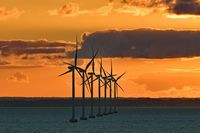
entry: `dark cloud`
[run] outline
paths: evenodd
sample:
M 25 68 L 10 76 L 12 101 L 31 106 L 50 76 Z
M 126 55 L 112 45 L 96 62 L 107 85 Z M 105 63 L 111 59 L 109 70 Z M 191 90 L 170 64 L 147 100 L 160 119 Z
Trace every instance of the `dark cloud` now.
M 9 81 L 23 83 L 29 83 L 29 79 L 27 75 L 21 72 L 17 72 L 15 73 L 8 78 L 7 80 Z
M 104 57 L 125 57 L 148 58 L 164 58 L 183 57 L 187 57 L 200 56 L 200 31 L 187 31 L 161 30 L 140 29 L 138 30 L 132 30 L 118 31 L 114 30 L 98 32 L 92 33 L 93 34 L 84 35 L 81 52 L 80 50 L 78 54 L 82 57 L 89 57 L 91 52 L 91 47 L 94 47 L 96 49 L 102 50 Z
M 158 6 L 158 7 L 163 4 L 168 4 L 168 5 L 172 3 L 174 1 L 172 0 L 121 0 L 121 3 L 130 5 L 135 6 L 150 7 L 154 7 Z
M 10 41 L 0 41 L 0 68 L 6 68 L 4 67 L 10 68 L 10 66 L 14 67 L 23 66 L 28 66 L 26 67 L 35 66 L 52 66 L 63 65 L 63 62 L 68 58 L 66 54 L 67 51 L 73 51 L 75 47 L 74 43 L 62 41 L 58 41 L 38 40 L 34 40 L 30 41 L 22 40 L 12 40 Z
M 28 41 L 20 40 L 13 40 L 11 41 L 0 41 L 0 47 L 1 55 L 4 56 L 14 55 L 31 54 L 44 54 L 59 53 L 63 53 L 67 50 L 73 49 L 74 45 L 72 43 L 62 42 L 53 42 L 45 40 Z
M 126 5 L 138 7 L 155 8 L 161 8 L 165 9 L 166 12 L 173 13 L 179 15 L 186 15 L 184 14 L 193 15 L 200 15 L 200 1 L 198 0 L 120 0 L 120 2 L 121 3 Z M 119 1 L 119 0 L 113 0 L 109 2 L 112 2 Z
M 187 14 L 196 15 L 200 15 L 200 2 L 197 0 L 177 0 L 175 5 L 174 5 L 170 8 L 170 12 L 171 11 L 176 14 Z

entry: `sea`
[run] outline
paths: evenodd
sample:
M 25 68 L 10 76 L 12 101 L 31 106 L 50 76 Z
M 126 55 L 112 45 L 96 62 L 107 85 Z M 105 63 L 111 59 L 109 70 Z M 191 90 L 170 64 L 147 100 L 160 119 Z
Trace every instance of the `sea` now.
M 17 107 L 12 107 L 6 108 L 2 107 L 0 110 L 0 133 L 200 133 L 200 107 L 122 107 L 118 108 L 118 113 L 105 116 L 101 117 L 97 117 L 93 119 L 83 120 L 79 120 L 81 115 L 81 108 L 78 107 L 76 111 L 76 117 L 79 121 L 76 123 L 70 123 L 69 120 L 71 117 L 71 108 L 67 107 L 57 108 L 52 107 L 50 108 L 37 107 L 25 108 Z M 89 114 L 89 108 L 87 108 L 86 115 L 87 117 Z M 96 114 L 96 107 L 95 112 Z

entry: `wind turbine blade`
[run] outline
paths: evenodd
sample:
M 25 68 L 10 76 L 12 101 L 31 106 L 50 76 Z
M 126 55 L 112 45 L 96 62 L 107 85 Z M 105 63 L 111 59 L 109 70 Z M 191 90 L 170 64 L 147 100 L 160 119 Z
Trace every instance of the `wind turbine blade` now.
M 100 52 L 101 57 L 100 62 L 100 75 L 102 75 L 102 66 L 103 68 L 102 63 L 102 56 Z
M 76 35 L 76 47 L 75 54 L 75 58 L 74 62 L 75 60 L 74 65 L 77 66 L 77 62 L 78 54 L 78 40 Z
M 104 82 L 100 77 L 100 81 L 104 84 Z
M 91 91 L 91 89 L 89 80 L 91 77 L 86 76 L 87 78 L 84 82 L 84 83 L 79 84 L 81 85 L 85 84 L 87 88 L 89 91 L 90 93 Z M 89 86 L 89 87 L 88 88 L 88 86 Z
M 87 84 L 85 84 L 88 91 L 89 93 L 90 91 L 90 89 Z
M 96 57 L 99 51 L 98 49 L 97 51 L 96 51 L 94 56 Z
M 91 78 L 91 77 L 86 76 L 87 79 L 83 82 L 85 83 L 88 82 Z
M 101 87 L 103 87 L 105 85 L 103 84 Z
M 109 76 L 107 77 L 111 77 L 111 74 L 109 72 L 105 71 Z
M 88 83 L 90 84 L 92 82 L 96 81 L 98 78 L 97 78 L 92 81 Z
M 94 60 L 94 56 L 86 66 L 85 70 L 87 70 L 93 61 Z
M 93 59 L 92 66 L 92 72 L 95 73 L 95 61 Z
M 88 83 L 90 83 L 95 81 L 99 78 L 96 78 L 92 81 Z
M 124 76 L 126 72 L 123 73 L 123 74 L 119 76 L 116 80 L 118 80 L 123 76 Z
M 111 58 L 111 76 L 113 72 L 112 60 Z
M 96 77 L 100 76 L 94 73 L 94 76 Z
M 92 70 L 94 74 L 95 72 L 95 63 L 94 59 L 93 60 L 92 65 Z M 92 47 L 92 55 L 93 57 L 94 58 L 96 57 L 98 53 L 98 49 L 94 55 L 94 51 Z
M 105 77 L 107 77 L 106 73 L 103 67 L 102 68 L 103 72 Z
M 110 79 L 115 80 L 114 76 L 116 76 L 116 74 L 112 75 L 107 76 L 107 78 L 112 78 Z M 108 72 L 108 74 L 109 74 L 109 73 Z
M 85 74 L 87 79 L 86 80 L 85 82 L 88 82 L 88 85 L 91 90 L 91 88 L 89 80 L 91 77 L 88 77 L 87 73 Z
M 79 71 L 83 71 L 85 70 L 79 67 L 75 67 L 75 69 L 78 69 Z
M 73 66 L 75 65 L 65 62 L 63 63 L 66 64 L 71 66 Z
M 117 75 L 115 73 L 114 75 L 109 73 L 110 72 L 105 71 L 109 76 L 106 77 L 111 77 L 114 78 L 112 77 Z
M 92 66 L 92 72 L 96 71 L 93 69 L 95 69 L 94 66 L 95 68 L 95 63 L 93 59 Z M 94 49 L 92 47 L 92 57 L 96 57 L 94 55 Z
M 74 70 L 76 70 L 81 78 L 83 78 L 83 77 L 79 70 L 77 68 Z
M 97 51 L 90 61 L 86 66 L 85 70 L 87 70 L 91 64 L 92 63 L 93 63 L 95 58 L 97 54 Z M 92 67 L 92 69 L 93 69 L 93 68 Z
M 115 82 L 120 89 L 124 92 L 124 89 L 116 82 Z
M 89 92 L 90 92 L 90 90 L 87 84 L 85 82 L 80 84 L 81 85 L 83 85 L 84 84 Z
M 99 78 L 97 78 L 93 80 L 93 82 L 97 80 Z
M 72 72 L 72 69 L 69 70 L 57 76 L 59 77 L 71 72 Z

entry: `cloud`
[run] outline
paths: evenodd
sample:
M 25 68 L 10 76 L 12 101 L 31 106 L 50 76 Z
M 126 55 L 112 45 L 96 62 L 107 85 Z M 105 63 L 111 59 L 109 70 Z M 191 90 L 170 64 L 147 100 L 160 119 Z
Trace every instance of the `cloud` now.
M 160 7 L 160 5 L 166 4 L 170 5 L 175 3 L 175 0 L 124 0 L 120 1 L 121 3 L 130 5 L 134 6 L 149 7 L 149 8 L 152 7 Z M 115 1 L 119 1 L 117 0 L 112 0 Z
M 138 16 L 145 16 L 149 15 L 153 13 L 159 13 L 163 14 L 167 13 L 173 2 L 173 0 L 110 0 L 111 3 L 115 3 L 115 4 L 119 5 L 114 11 L 118 13 L 133 14 L 131 15 Z
M 23 10 L 20 10 L 16 8 L 9 9 L 3 8 L 5 7 L 0 7 L 0 21 L 3 20 L 5 20 L 13 18 L 17 18 L 21 16 L 24 12 Z
M 77 3 L 72 2 L 68 2 L 68 3 L 64 5 L 58 9 L 50 10 L 48 11 L 51 16 L 57 15 L 66 16 L 76 16 L 90 14 L 91 12 L 87 10 L 81 10 L 79 4 Z
M 27 75 L 21 72 L 17 72 L 15 73 L 6 79 L 8 80 L 8 81 L 22 83 L 29 83 L 29 79 Z
M 58 41 L 49 41 L 44 39 L 42 40 L 18 40 L 4 41 L 0 41 L 0 52 L 2 56 L 17 55 L 30 54 L 41 54 L 45 53 L 46 54 L 63 53 L 68 49 L 68 50 L 72 50 L 74 46 L 74 44 L 70 42 Z
M 184 15 L 200 15 L 200 1 L 198 0 L 111 0 L 110 2 L 114 3 L 118 3 L 122 4 L 121 8 L 120 8 L 116 11 L 123 13 L 130 13 L 136 15 L 142 16 L 151 14 L 152 13 L 159 12 L 164 14 L 168 14 L 166 15 L 169 16 L 169 14 Z M 168 17 L 171 18 L 173 17 Z
M 49 15 L 54 16 L 58 16 L 56 15 L 67 17 L 71 17 L 85 15 L 92 15 L 103 16 L 107 16 L 115 12 L 120 12 L 120 10 L 116 9 L 115 10 L 115 6 L 114 3 L 109 3 L 100 7 L 93 9 L 88 10 L 84 9 L 81 9 L 79 4 L 77 3 L 72 2 L 68 2 L 68 3 L 57 9 L 51 10 L 48 11 Z
M 107 16 L 113 11 L 114 7 L 113 8 L 113 3 L 109 3 L 108 5 L 103 6 L 99 8 L 95 11 L 97 15 L 98 14 L 101 16 Z
M 92 46 L 96 49 L 102 50 L 103 56 L 108 57 L 123 57 L 146 58 L 166 58 L 185 57 L 189 57 L 200 56 L 200 31 L 186 31 L 164 30 L 141 29 L 140 29 L 135 30 L 127 30 L 119 31 L 115 30 L 103 31 L 96 32 L 89 34 L 83 34 L 82 36 L 83 38 L 82 47 L 79 53 L 81 57 L 89 57 L 91 48 Z
M 0 66 L 6 65 L 10 64 L 10 63 L 1 59 L 0 60 Z
M 60 41 L 49 41 L 44 39 L 42 40 L 16 40 L 4 41 L 0 41 L 0 68 L 4 68 L 6 67 L 10 68 L 12 66 L 18 67 L 19 66 L 28 66 L 26 67 L 35 66 L 52 66 L 63 65 L 63 62 L 69 58 L 66 54 L 67 51 L 73 51 L 75 47 L 74 43 L 70 42 Z
M 198 16 L 200 13 L 200 1 L 198 0 L 110 0 L 108 4 L 97 8 L 95 9 L 81 9 L 79 3 L 71 2 L 69 2 L 66 4 L 57 9 L 51 10 L 48 11 L 51 16 L 59 15 L 67 17 L 77 16 L 84 15 L 91 15 L 108 16 L 108 15 L 117 13 L 124 14 L 130 14 L 134 16 L 145 16 L 149 15 L 153 13 L 158 13 L 167 17 L 168 18 L 185 18 L 189 18 Z
M 118 0 L 114 0 L 110 2 L 117 3 L 121 3 L 122 5 L 117 9 L 114 11 L 121 13 L 126 13 L 131 14 L 135 16 L 144 16 L 148 15 L 152 13 L 158 12 L 165 13 L 166 11 L 169 7 L 169 5 L 171 5 L 172 0 L 124 0 L 120 1 Z
M 95 9 L 86 10 L 80 9 L 80 5 L 78 3 L 70 2 L 57 9 L 51 10 L 48 11 L 51 16 L 60 15 L 60 16 L 71 17 L 83 15 L 92 15 L 103 16 L 107 16 L 114 13 L 122 13 L 131 14 L 137 16 L 143 16 L 147 15 L 152 12 L 153 12 L 153 10 L 149 8 L 134 6 L 126 4 L 127 5 L 122 4 L 120 5 L 113 3 L 115 2 L 110 2 L 106 5 L 104 5 Z
M 119 13 L 131 14 L 135 16 L 144 16 L 148 15 L 153 12 L 153 9 L 146 8 L 142 7 L 138 7 L 127 5 L 125 5 L 120 8 L 114 10 Z
M 185 72 L 177 71 L 175 72 L 166 72 L 148 73 L 144 74 L 140 76 L 135 79 L 133 79 L 134 82 L 141 85 L 145 85 L 146 89 L 149 90 L 156 92 L 159 91 L 173 90 L 174 89 L 180 90 L 184 88 L 185 87 L 193 87 L 200 86 L 200 84 L 198 80 L 200 77 L 200 73 L 198 72 Z
M 184 15 L 170 14 L 166 14 L 166 17 L 172 19 L 186 19 L 195 18 L 199 18 L 200 16 L 194 15 L 190 15 L 186 14 Z
M 200 15 L 200 1 L 198 0 L 176 0 L 176 2 L 171 8 L 170 6 L 170 11 L 176 14 L 180 14 L 178 15 L 184 14 L 199 15 Z

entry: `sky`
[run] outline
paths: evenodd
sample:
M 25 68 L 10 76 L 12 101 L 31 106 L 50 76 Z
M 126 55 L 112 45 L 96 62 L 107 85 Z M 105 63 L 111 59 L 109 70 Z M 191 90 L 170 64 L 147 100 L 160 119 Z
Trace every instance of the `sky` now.
M 186 29 L 199 30 L 199 17 L 195 14 L 199 9 L 199 4 L 194 4 L 199 2 L 195 0 L 189 0 L 192 2 L 181 2 L 182 0 L 177 0 L 177 3 L 175 0 L 127 0 L 127 2 L 122 2 L 122 0 L 115 0 L 111 1 L 107 0 L 96 1 L 86 0 L 42 0 L 44 1 L 36 0 L 32 1 L 20 0 L 1 0 L 0 3 L 0 24 L 1 32 L 5 34 L 0 34 L 0 39 L 8 39 L 6 40 L 15 39 L 38 39 L 59 40 L 74 41 L 74 37 L 76 34 L 80 35 L 85 32 L 92 32 L 100 30 L 115 29 L 121 29 L 119 30 L 128 29 L 148 28 L 165 29 L 180 29 L 178 30 Z M 185 5 L 192 8 L 191 11 L 185 11 L 183 10 L 181 15 L 175 13 L 179 11 L 170 11 L 172 7 L 171 4 L 176 2 L 176 7 L 187 9 L 182 6 L 186 3 Z M 165 1 L 172 1 L 168 3 L 166 5 L 164 1 Z
M 61 73 L 67 71 L 67 66 L 62 62 L 69 62 L 74 63 L 72 57 L 75 44 L 75 36 L 77 35 L 80 42 L 79 51 L 79 66 L 84 67 L 89 60 L 91 53 L 90 46 L 101 50 L 103 54 L 104 68 L 110 72 L 110 59 L 112 58 L 114 66 L 114 73 L 119 75 L 126 72 L 123 78 L 119 81 L 120 85 L 124 88 L 125 92 L 120 92 L 120 97 L 200 97 L 199 69 L 200 41 L 200 30 L 199 26 L 200 18 L 200 0 L 102 0 L 98 1 L 84 0 L 36 0 L 32 1 L 20 0 L 0 0 L 0 84 L 0 97 L 71 97 L 71 74 L 61 77 L 56 77 Z M 81 81 L 77 74 L 76 79 L 76 96 L 81 96 Z M 95 70 L 98 74 L 99 68 L 97 58 Z M 95 96 L 98 94 L 95 89 Z

